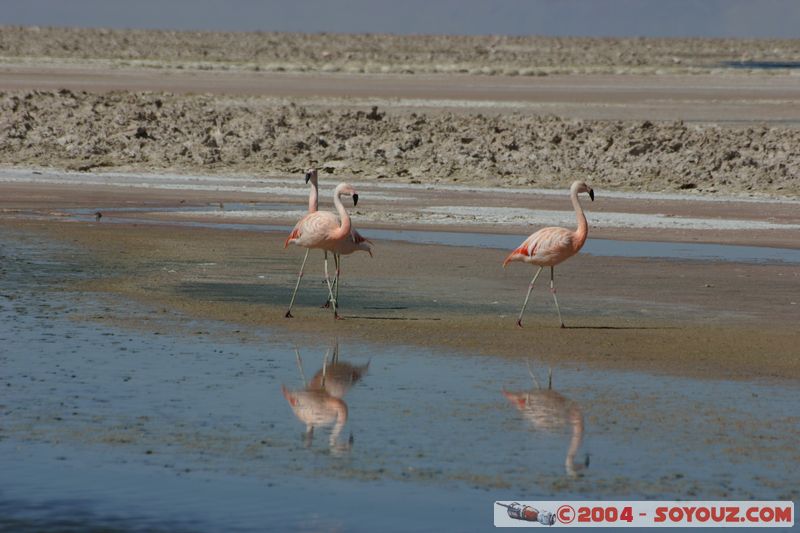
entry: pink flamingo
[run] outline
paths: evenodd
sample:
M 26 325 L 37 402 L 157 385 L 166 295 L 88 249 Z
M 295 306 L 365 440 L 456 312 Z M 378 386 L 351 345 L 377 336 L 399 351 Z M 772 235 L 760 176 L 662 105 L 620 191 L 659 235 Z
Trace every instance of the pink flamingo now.
M 570 197 L 577 216 L 578 228 L 574 231 L 559 227 L 550 227 L 544 228 L 532 234 L 516 249 L 507 256 L 503 263 L 504 269 L 509 262 L 520 261 L 540 266 L 531 282 L 517 322 L 518 327 L 522 327 L 522 318 L 535 282 L 544 267 L 549 266 L 551 271 L 550 287 L 558 314 L 561 328 L 565 327 L 561 315 L 556 296 L 556 289 L 554 283 L 554 267 L 579 252 L 587 239 L 588 231 L 588 224 L 578 198 L 578 194 L 584 192 L 589 194 L 590 199 L 594 201 L 594 192 L 584 181 L 573 181 L 570 190 Z
M 318 196 L 317 173 L 317 169 L 311 168 L 307 170 L 305 177 L 305 182 L 308 184 L 311 180 L 311 186 L 309 195 L 308 212 L 310 214 L 318 211 Z M 301 264 L 299 275 L 292 296 L 289 307 L 285 316 L 288 318 L 292 318 L 291 311 L 300 282 L 302 278 L 304 269 L 310 250 L 311 249 L 307 247 L 304 258 Z
M 352 230 L 350 218 L 341 202 L 341 195 L 352 196 L 355 206 L 358 200 L 358 196 L 354 188 L 350 184 L 342 183 L 334 190 L 334 204 L 339 215 L 325 211 L 310 212 L 297 223 L 285 242 L 285 247 L 292 243 L 309 249 L 322 249 L 325 253 L 325 279 L 328 286 L 329 296 L 333 309 L 335 318 L 339 319 L 336 300 L 328 273 L 327 262 L 327 252 L 333 252 L 336 264 L 337 274 L 335 282 L 338 295 L 338 278 L 340 270 L 339 253 L 351 253 L 360 248 L 370 252 L 370 243 L 361 237 L 361 242 L 357 242 Z M 298 278 L 289 308 L 285 316 L 291 318 L 291 309 L 303 271 L 304 264 L 307 257 L 306 253 Z M 311 208 L 313 200 L 310 196 L 309 207 Z M 307 181 L 312 179 L 307 173 Z M 348 241 L 353 241 L 351 245 Z

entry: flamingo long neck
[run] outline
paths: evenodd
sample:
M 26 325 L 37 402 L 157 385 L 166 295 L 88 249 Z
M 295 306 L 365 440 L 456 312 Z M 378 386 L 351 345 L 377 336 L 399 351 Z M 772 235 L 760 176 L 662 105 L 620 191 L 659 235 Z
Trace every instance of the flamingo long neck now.
M 312 178 L 310 182 L 311 183 L 311 187 L 309 195 L 308 212 L 311 213 L 318 211 L 318 185 L 317 180 Z
M 332 233 L 332 238 L 337 240 L 345 238 L 350 234 L 351 228 L 351 223 L 350 218 L 341 201 L 340 197 L 341 193 L 337 190 L 334 195 L 334 204 L 340 218 L 341 224 L 339 228 Z
M 577 230 L 575 232 L 575 238 L 573 241 L 573 246 L 576 253 L 583 247 L 588 235 L 588 224 L 578 197 L 577 189 L 573 188 L 571 191 L 571 199 L 576 215 L 578 226 Z

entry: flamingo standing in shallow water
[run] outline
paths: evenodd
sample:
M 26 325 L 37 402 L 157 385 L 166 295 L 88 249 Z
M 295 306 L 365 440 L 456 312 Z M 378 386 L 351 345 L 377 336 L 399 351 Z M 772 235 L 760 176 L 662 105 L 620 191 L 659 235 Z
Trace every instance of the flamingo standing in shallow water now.
M 588 224 L 578 198 L 578 194 L 584 192 L 589 194 L 590 199 L 594 201 L 594 192 L 584 181 L 573 181 L 570 190 L 570 197 L 577 216 L 578 228 L 574 231 L 559 227 L 550 227 L 544 228 L 532 234 L 516 249 L 507 256 L 503 263 L 504 269 L 509 262 L 520 261 L 540 266 L 529 284 L 528 291 L 518 318 L 517 325 L 522 328 L 522 318 L 536 280 L 544 267 L 549 266 L 551 273 L 550 288 L 553 296 L 559 319 L 561 328 L 565 328 L 557 301 L 554 280 L 554 267 L 579 252 L 586 240 L 588 233 Z
M 339 319 L 337 308 L 337 301 L 329 278 L 327 266 L 327 252 L 332 252 L 336 263 L 337 273 L 335 281 L 338 295 L 338 280 L 340 264 L 339 254 L 352 252 L 359 249 L 370 251 L 369 243 L 364 239 L 360 242 L 356 242 L 351 226 L 350 218 L 341 201 L 343 195 L 352 196 L 355 206 L 358 200 L 358 196 L 355 190 L 351 185 L 341 182 L 334 192 L 334 203 L 339 216 L 333 213 L 325 211 L 318 211 L 312 212 L 303 217 L 296 225 L 285 242 L 285 247 L 292 243 L 309 249 L 320 249 L 326 252 L 325 271 L 325 279 L 328 286 L 329 297 L 333 308 L 335 318 Z M 304 258 L 289 309 L 285 316 L 291 318 L 291 307 L 299 284 L 305 262 Z

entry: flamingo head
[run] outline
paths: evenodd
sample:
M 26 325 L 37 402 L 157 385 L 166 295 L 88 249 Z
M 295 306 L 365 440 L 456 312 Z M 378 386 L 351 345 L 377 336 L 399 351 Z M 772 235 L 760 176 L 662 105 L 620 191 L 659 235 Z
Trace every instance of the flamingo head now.
M 352 185 L 345 183 L 340 183 L 337 187 L 335 191 L 335 196 L 351 196 L 353 199 L 353 205 L 357 207 L 358 199 L 358 195 L 355 189 Z
M 318 173 L 317 169 L 313 167 L 306 169 L 305 178 L 305 182 L 308 183 L 311 181 L 316 184 L 317 183 Z
M 591 201 L 594 201 L 594 194 L 593 190 L 585 181 L 577 181 L 573 182 L 571 189 L 577 193 L 587 193 L 589 196 Z

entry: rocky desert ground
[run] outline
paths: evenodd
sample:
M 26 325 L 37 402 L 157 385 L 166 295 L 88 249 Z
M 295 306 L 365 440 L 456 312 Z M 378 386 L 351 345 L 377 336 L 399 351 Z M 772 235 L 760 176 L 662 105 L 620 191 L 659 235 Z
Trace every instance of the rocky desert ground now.
M 266 98 L 131 92 L 91 93 L 61 90 L 0 93 L 0 162 L 6 165 L 59 167 L 73 170 L 110 169 L 212 173 L 295 174 L 314 164 L 334 176 L 422 183 L 460 183 L 500 186 L 558 187 L 571 179 L 586 179 L 602 190 L 674 191 L 695 189 L 706 192 L 747 193 L 795 196 L 800 193 L 800 129 L 762 126 L 728 128 L 679 122 L 568 120 L 553 116 L 531 116 L 506 113 L 491 115 L 428 111 L 366 110 L 280 105 Z
M 800 81 L 791 67 L 800 57 L 800 40 L 618 39 L 226 33 L 2 27 L 0 35 L 0 139 L 0 165 L 76 170 L 105 169 L 216 173 L 288 174 L 315 164 L 334 176 L 418 183 L 459 183 L 510 186 L 560 187 L 574 178 L 586 178 L 605 190 L 679 191 L 796 197 L 800 190 L 800 134 L 795 119 Z M 508 81 L 525 74 L 560 75 L 559 84 L 549 87 L 548 101 L 532 111 L 517 102 L 491 108 L 505 98 Z M 626 83 L 594 107 L 620 120 L 560 117 L 557 102 L 591 100 L 591 86 L 619 79 Z M 269 91 L 285 72 L 310 73 L 337 89 L 335 102 L 316 89 L 306 90 L 310 78 L 291 78 L 279 98 Z M 195 75 L 207 70 L 220 71 L 227 81 L 240 79 L 246 94 L 224 88 L 201 95 L 209 86 L 191 84 Z M 664 93 L 673 94 L 678 107 L 666 114 L 672 120 L 645 119 L 647 106 L 658 109 L 663 95 L 651 93 L 654 79 L 663 79 Z M 382 75 L 398 76 L 400 90 L 370 99 L 368 106 L 358 88 L 365 81 L 380 83 Z M 42 90 L 55 68 L 87 79 L 84 91 L 65 87 Z M 725 120 L 727 111 L 757 106 L 746 120 Z M 122 76 L 110 92 L 103 80 L 92 82 L 95 72 Z M 482 105 L 460 94 L 459 89 L 481 86 Z M 513 98 L 524 98 L 538 87 L 535 81 L 516 88 Z M 183 79 L 180 92 L 158 90 L 161 83 Z M 743 61 L 750 65 L 767 62 L 776 69 L 731 68 Z M 20 76 L 34 89 L 13 89 Z M 588 94 L 571 95 L 571 87 L 588 86 Z M 151 83 L 155 91 L 141 91 L 135 80 Z M 778 82 L 776 92 L 760 94 L 759 90 Z M 626 119 L 626 108 L 637 108 L 636 119 Z M 711 120 L 701 118 L 704 109 L 716 109 Z M 415 97 L 399 106 L 396 94 Z M 632 88 L 640 87 L 644 100 L 635 100 Z M 425 102 L 423 97 L 432 93 L 441 99 Z M 127 81 L 138 89 L 119 90 Z M 437 74 L 434 90 L 426 85 Z M 381 90 L 394 85 L 391 76 Z M 485 74 L 498 81 L 487 85 Z M 457 98 L 441 101 L 450 92 Z

